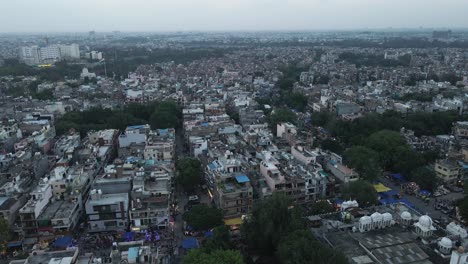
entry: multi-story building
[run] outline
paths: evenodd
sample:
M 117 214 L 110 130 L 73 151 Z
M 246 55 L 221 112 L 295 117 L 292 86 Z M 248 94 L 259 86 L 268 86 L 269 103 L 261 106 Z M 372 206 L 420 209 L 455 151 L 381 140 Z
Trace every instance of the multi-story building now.
M 40 53 L 41 63 L 51 63 L 62 60 L 61 59 L 61 55 L 60 51 L 59 46 L 55 45 L 49 45 L 51 46 L 41 47 L 40 49 Z
M 249 213 L 252 207 L 253 194 L 253 190 L 250 183 L 250 179 L 246 176 L 240 159 L 234 157 L 233 153 L 228 150 L 223 155 L 207 165 L 206 175 L 207 185 L 212 196 L 213 201 L 218 207 L 224 211 L 225 218 L 236 218 Z
M 443 159 L 445 160 L 437 160 L 434 165 L 434 169 L 437 177 L 438 177 L 444 182 L 453 182 L 457 180 L 460 176 L 461 175 L 461 171 L 460 167 L 457 163 L 453 161 L 448 159 Z
M 128 228 L 128 212 L 129 198 L 128 193 L 115 193 L 103 194 L 101 190 L 92 189 L 89 198 L 86 203 L 85 207 L 89 228 L 91 232 L 98 232 L 118 230 L 124 230 Z
M 45 209 L 49 203 L 53 195 L 51 186 L 46 182 L 41 182 L 30 194 L 31 198 L 19 211 L 20 218 L 23 235 L 27 237 L 34 236 L 38 235 L 38 223 L 37 221 L 40 215 Z
M 131 201 L 130 222 L 133 230 L 139 230 L 146 229 L 150 227 L 156 227 L 159 229 L 163 229 L 168 225 L 170 216 L 170 206 L 172 187 L 172 171 L 162 167 L 157 167 L 148 171 L 143 171 L 137 172 L 137 174 L 133 181 L 133 188 L 131 194 Z
M 172 162 L 174 159 L 174 151 L 175 143 L 174 145 L 175 135 L 175 131 L 172 127 L 167 129 L 159 129 L 149 132 L 147 143 L 144 150 L 144 156 L 145 160 L 151 160 L 167 162 Z
M 37 46 L 31 46 L 29 47 L 20 47 L 19 52 L 19 56 L 21 61 L 28 65 L 36 65 L 41 63 L 41 55 L 40 48 Z
M 58 45 L 59 50 L 62 58 L 67 59 L 78 59 L 80 58 L 80 54 L 79 45 L 77 44 L 73 44 L 69 45 Z

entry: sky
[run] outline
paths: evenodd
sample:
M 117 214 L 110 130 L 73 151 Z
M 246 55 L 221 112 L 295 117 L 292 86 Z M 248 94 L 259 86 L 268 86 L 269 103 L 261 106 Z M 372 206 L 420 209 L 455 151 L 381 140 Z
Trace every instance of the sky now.
M 251 31 L 264 30 L 334 30 L 404 28 L 468 28 L 468 0 L 11 0 L 0 0 L 0 32 L 62 32 L 111 31 L 116 30 L 127 31 L 228 31 L 247 30 Z

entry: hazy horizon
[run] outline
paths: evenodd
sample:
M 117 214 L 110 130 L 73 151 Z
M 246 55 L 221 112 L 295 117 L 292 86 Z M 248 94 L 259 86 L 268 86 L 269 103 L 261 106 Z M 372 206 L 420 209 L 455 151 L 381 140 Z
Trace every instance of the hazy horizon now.
M 70 1 L 66 0 L 18 0 L 2 3 L 2 15 L 0 19 L 0 33 L 85 32 L 92 30 L 103 32 L 108 32 L 116 30 L 124 32 L 160 32 L 193 31 L 311 31 L 338 30 L 358 30 L 438 28 L 463 29 L 468 28 L 468 19 L 465 13 L 468 8 L 468 1 L 460 0 L 413 0 L 409 1 L 397 0 L 220 0 L 174 0 L 170 1 L 148 0 L 101 0 L 97 1 L 87 0 Z

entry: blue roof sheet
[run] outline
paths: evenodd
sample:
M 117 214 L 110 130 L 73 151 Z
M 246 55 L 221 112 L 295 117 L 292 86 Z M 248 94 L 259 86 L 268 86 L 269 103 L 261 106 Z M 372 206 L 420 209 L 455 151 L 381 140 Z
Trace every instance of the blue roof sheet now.
M 197 239 L 193 237 L 185 239 L 182 242 L 182 247 L 185 249 L 190 249 L 197 248 L 199 247 Z
M 70 245 L 72 241 L 72 237 L 70 236 L 64 236 L 55 240 L 55 242 L 53 244 L 54 247 L 65 248 L 69 246 Z
M 237 175 L 239 176 L 235 176 L 237 182 L 239 183 L 243 183 L 248 182 L 250 181 L 248 177 L 245 175 Z

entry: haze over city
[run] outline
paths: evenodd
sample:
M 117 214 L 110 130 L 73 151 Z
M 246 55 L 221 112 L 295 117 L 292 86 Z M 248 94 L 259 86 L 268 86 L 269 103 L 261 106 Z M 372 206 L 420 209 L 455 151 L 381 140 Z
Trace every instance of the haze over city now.
M 81 32 L 90 30 L 103 31 L 186 31 L 195 30 L 199 31 L 268 30 L 330 30 L 408 28 L 468 28 L 466 13 L 468 9 L 468 1 L 458 0 L 413 0 L 409 1 L 401 0 L 231 0 L 176 0 L 172 1 L 158 0 L 98 0 L 67 1 L 59 0 L 19 0 L 19 1 L 2 1 L 2 15 L 0 19 L 0 32 Z

